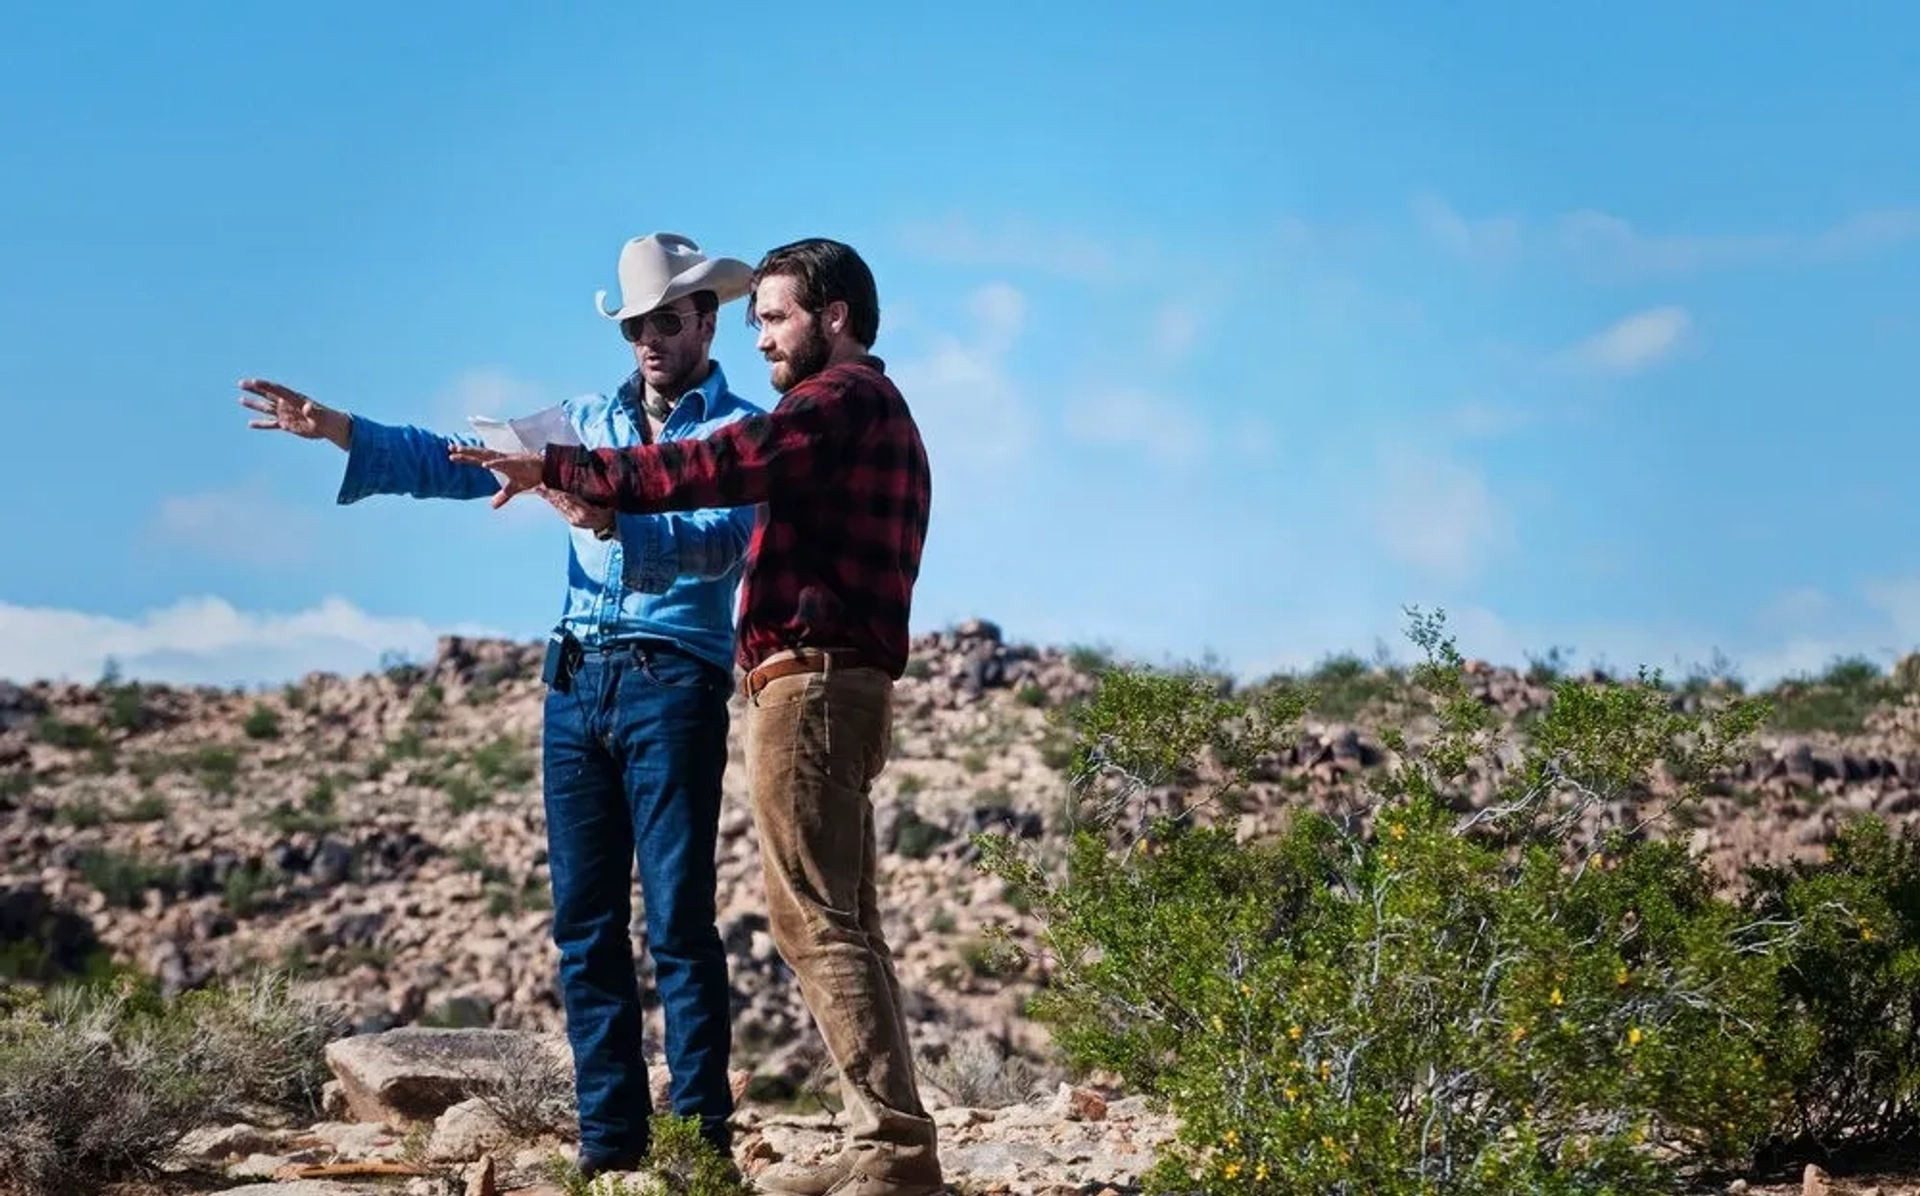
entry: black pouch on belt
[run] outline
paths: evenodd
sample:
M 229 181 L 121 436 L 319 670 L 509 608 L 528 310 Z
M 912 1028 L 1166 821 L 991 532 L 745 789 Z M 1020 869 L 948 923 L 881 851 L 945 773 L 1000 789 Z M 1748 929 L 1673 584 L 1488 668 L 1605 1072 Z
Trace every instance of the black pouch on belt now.
M 556 630 L 549 636 L 543 661 L 541 678 L 543 683 L 555 692 L 566 693 L 570 691 L 572 675 L 581 657 L 578 642 L 570 632 L 563 630 Z

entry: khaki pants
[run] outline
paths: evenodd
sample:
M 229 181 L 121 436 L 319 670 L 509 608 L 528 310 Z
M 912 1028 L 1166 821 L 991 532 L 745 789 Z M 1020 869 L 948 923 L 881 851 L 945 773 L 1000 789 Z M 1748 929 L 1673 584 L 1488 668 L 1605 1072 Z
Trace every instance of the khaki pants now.
M 829 671 L 776 678 L 748 701 L 745 723 L 748 774 L 774 943 L 791 969 L 841 1077 L 853 1147 L 868 1175 L 939 1179 L 935 1127 L 920 1101 L 892 955 L 883 935 L 875 888 L 877 853 L 870 787 L 887 762 L 892 734 L 892 682 L 880 669 L 829 667 Z

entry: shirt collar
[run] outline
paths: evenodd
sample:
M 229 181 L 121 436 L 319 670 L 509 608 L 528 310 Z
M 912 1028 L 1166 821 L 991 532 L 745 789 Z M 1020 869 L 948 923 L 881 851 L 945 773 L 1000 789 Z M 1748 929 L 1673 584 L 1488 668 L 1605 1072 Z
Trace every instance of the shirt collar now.
M 700 406 L 695 419 L 707 419 L 720 405 L 728 391 L 727 384 L 723 369 L 717 360 L 710 359 L 710 369 L 706 378 L 701 384 L 683 393 L 672 409 L 676 415 L 689 400 L 697 400 Z M 644 381 L 636 368 L 619 387 L 617 397 L 630 411 L 639 414 L 644 412 Z

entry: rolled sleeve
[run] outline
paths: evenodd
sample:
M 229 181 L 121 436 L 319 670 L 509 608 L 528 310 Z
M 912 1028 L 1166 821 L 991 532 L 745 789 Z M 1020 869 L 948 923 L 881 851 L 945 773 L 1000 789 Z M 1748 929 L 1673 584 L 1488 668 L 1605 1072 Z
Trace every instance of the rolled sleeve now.
M 657 594 L 666 592 L 680 576 L 680 557 L 677 539 L 665 520 L 658 516 L 619 514 L 616 518 L 622 548 L 623 580 L 629 588 L 644 593 Z

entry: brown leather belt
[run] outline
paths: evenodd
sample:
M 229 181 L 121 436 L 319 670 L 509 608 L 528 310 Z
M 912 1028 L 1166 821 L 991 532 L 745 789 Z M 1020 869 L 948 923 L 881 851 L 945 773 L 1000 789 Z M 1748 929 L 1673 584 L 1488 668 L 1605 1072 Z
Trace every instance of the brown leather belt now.
M 768 662 L 757 667 L 746 674 L 742 682 L 743 694 L 749 698 L 756 696 L 770 681 L 789 676 L 851 668 L 876 667 L 858 651 L 850 649 L 807 649 L 796 655 Z

